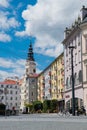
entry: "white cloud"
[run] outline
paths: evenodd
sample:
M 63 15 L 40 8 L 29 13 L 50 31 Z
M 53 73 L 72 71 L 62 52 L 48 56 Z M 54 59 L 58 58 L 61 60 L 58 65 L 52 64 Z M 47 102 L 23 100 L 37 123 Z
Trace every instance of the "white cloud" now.
M 32 5 L 27 6 L 27 9 L 23 11 L 22 16 L 25 21 L 25 30 L 24 30 L 20 32 L 17 31 L 15 35 L 18 36 L 24 36 L 28 35 L 28 37 L 31 31 L 33 36 L 34 35 L 35 36 L 37 40 L 35 44 L 35 48 L 36 52 L 42 53 L 42 54 L 52 56 L 57 56 L 59 51 L 60 53 L 62 49 L 63 51 L 63 46 L 60 47 L 60 43 L 63 39 L 63 34 L 65 27 L 71 25 L 73 21 L 77 18 L 80 13 L 80 8 L 81 10 L 82 5 L 87 5 L 87 1 L 85 0 L 75 0 L 77 1 L 69 0 L 71 1 L 62 0 L 59 2 L 58 0 L 52 1 L 54 0 L 38 0 L 37 4 L 34 6 L 30 6 Z
M 9 5 L 9 0 L 0 0 L 0 6 L 4 7 L 8 7 Z
M 0 71 L 0 79 L 3 79 L 4 77 L 4 79 L 8 77 L 12 77 L 17 76 L 20 78 L 25 72 L 25 60 L 23 59 L 18 59 L 20 60 L 14 59 L 13 60 L 11 59 L 12 60 L 0 57 L 0 68 L 5 68 L 6 70 L 7 71 L 3 70 L 5 71 L 1 70 Z M 10 70 L 12 71 L 9 71 Z
M 7 42 L 11 41 L 11 37 L 9 35 L 2 32 L 0 32 L 0 41 L 3 42 Z
M 5 71 L 1 70 L 0 71 L 0 81 L 2 81 L 6 78 L 8 77 L 12 77 L 13 73 L 9 73 Z
M 3 70 L 0 70 L 0 80 L 2 80 L 8 77 L 13 77 L 18 76 L 20 79 L 25 73 L 25 66 L 26 60 L 22 59 L 16 60 L 18 59 L 9 59 L 0 57 L 0 68 L 5 68 L 5 70 L 1 69 Z M 41 73 L 39 72 L 43 71 L 38 68 L 37 69 L 37 73 Z
M 11 28 L 15 28 L 19 26 L 20 24 L 19 23 L 14 17 L 8 18 L 9 14 L 9 12 L 5 12 L 1 11 L 0 14 L 0 29 L 3 30 L 7 30 Z

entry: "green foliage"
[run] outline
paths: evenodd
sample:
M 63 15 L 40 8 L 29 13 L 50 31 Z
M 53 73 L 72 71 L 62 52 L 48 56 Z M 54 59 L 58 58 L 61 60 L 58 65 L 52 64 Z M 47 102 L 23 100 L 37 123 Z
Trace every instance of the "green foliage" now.
M 51 108 L 51 100 L 44 100 L 43 105 L 43 112 L 49 112 Z
M 25 104 L 26 107 L 29 108 L 29 112 L 32 113 L 37 113 L 35 112 L 39 113 L 43 112 L 41 111 L 48 113 L 57 112 L 58 105 L 58 101 L 55 99 L 51 100 L 44 100 L 43 104 L 41 101 L 35 101 L 31 104 Z
M 54 100 L 51 100 L 51 111 L 53 112 L 57 112 L 58 105 L 58 101 L 56 99 L 52 99 Z
M 35 101 L 33 102 L 33 106 L 34 112 L 35 112 L 39 111 L 43 109 L 43 103 L 40 101 Z
M 52 112 L 56 112 L 57 110 L 58 104 L 57 100 L 53 99 L 55 100 L 44 100 L 43 105 L 43 112 L 49 112 L 47 113 Z
M 32 104 L 25 104 L 25 107 L 30 108 L 32 107 Z

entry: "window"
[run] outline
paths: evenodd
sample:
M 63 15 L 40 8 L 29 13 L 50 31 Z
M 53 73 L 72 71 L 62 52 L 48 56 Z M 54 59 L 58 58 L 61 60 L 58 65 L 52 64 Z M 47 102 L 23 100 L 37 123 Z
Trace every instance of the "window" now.
M 12 85 L 9 87 L 12 88 Z
M 77 48 L 77 37 L 75 37 L 75 48 Z
M 13 94 L 13 91 L 11 89 L 10 94 Z
M 14 104 L 10 103 L 10 107 L 11 106 Z
M 34 74 L 36 71 L 34 68 L 33 70 Z
M 2 96 L 1 98 L 3 101 L 4 97 L 4 96 Z
M 0 86 L 3 88 L 3 85 Z
M 33 97 L 33 92 L 31 94 Z
M 15 89 L 17 89 L 17 86 L 15 86 Z
M 70 76 L 70 86 L 72 86 L 72 76 Z
M 79 74 L 79 83 L 83 82 L 82 81 L 82 71 L 80 69 Z
M 6 85 L 6 87 L 7 89 L 9 85 Z
M 80 46 L 80 32 L 78 35 L 78 46 Z
M 77 82 L 77 74 L 75 72 L 74 79 L 74 83 L 76 86 Z
M 17 107 L 17 103 L 15 103 L 16 108 Z
M 87 64 L 86 66 L 86 82 L 87 80 Z
M 10 99 L 11 100 L 13 100 L 12 96 Z
M 78 60 L 80 63 L 81 59 L 81 51 L 79 49 L 78 54 Z
M 87 39 L 85 39 L 85 50 L 87 53 Z
M 67 76 L 66 83 L 66 88 L 68 88 L 68 84 L 69 80 Z
M 66 58 L 68 55 L 68 47 L 66 45 Z
M 76 61 L 77 53 L 75 53 L 75 63 L 76 65 Z
M 28 72 L 28 69 L 26 69 L 26 72 Z
M 17 94 L 17 91 L 14 93 Z

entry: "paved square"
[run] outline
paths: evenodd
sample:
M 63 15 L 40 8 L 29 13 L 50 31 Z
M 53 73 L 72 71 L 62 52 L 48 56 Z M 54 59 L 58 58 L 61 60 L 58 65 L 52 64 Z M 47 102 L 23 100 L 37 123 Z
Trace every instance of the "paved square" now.
M 58 114 L 31 114 L 27 115 L 23 115 L 15 116 L 11 116 L 4 118 L 6 117 L 0 117 L 0 130 L 87 130 L 87 116 L 72 117 L 72 116 L 67 117 L 63 116 L 59 116 Z

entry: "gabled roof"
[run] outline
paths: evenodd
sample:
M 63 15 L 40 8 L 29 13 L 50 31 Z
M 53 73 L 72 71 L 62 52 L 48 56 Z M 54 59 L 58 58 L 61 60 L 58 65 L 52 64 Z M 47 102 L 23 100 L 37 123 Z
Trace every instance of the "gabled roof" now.
M 2 82 L 0 82 L 0 84 L 5 84 L 12 85 L 16 85 L 17 83 L 17 81 L 8 79 L 7 79 Z

